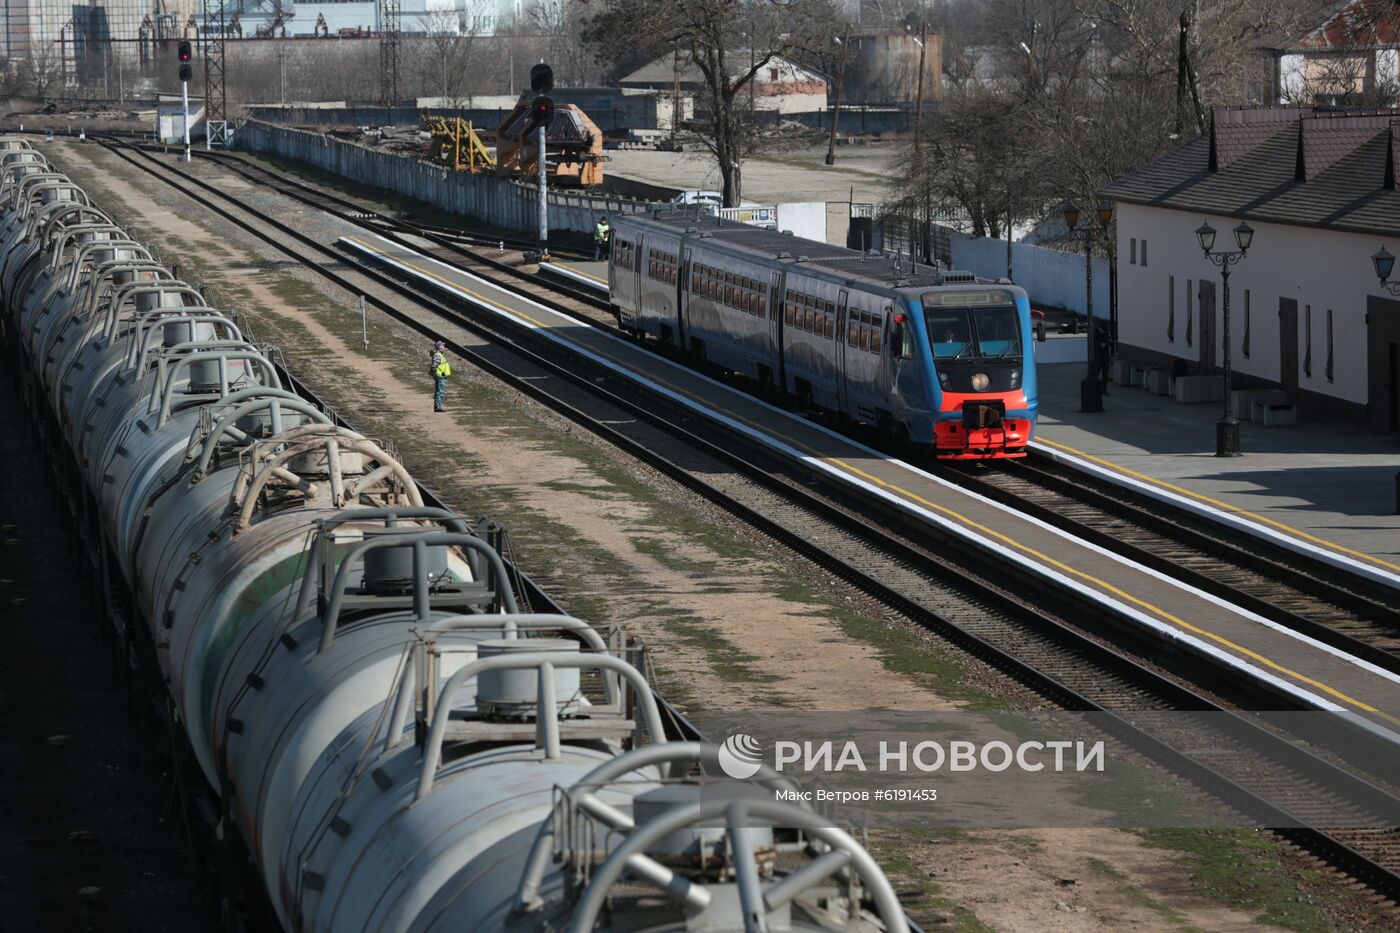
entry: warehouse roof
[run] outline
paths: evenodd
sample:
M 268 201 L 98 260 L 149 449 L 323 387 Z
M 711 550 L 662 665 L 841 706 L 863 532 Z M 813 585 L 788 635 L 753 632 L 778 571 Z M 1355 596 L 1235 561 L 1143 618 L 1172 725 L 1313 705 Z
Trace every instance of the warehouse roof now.
M 1396 191 L 1396 162 L 1400 157 L 1400 110 L 1333 111 L 1296 108 L 1220 108 L 1213 112 L 1210 133 L 1164 154 L 1108 185 L 1099 193 L 1116 201 L 1279 223 L 1365 233 L 1400 235 L 1400 191 Z

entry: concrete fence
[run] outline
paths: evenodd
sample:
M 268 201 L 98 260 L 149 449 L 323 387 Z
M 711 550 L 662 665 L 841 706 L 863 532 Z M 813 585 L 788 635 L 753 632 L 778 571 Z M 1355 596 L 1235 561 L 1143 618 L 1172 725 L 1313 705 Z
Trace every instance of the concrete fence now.
M 302 162 L 357 183 L 391 191 L 505 230 L 529 233 L 537 227 L 537 191 L 534 185 L 491 175 L 446 169 L 407 156 L 377 150 L 317 133 L 251 120 L 240 126 L 236 135 L 238 148 Z M 566 231 L 590 235 L 599 214 L 629 213 L 650 208 L 649 202 L 601 194 L 564 191 L 549 192 L 549 222 L 551 233 Z
M 1086 276 L 1084 254 L 1053 249 L 1018 242 L 1012 244 L 1012 280 L 1026 290 L 1033 304 L 1062 308 L 1084 315 L 1086 308 Z M 948 237 L 953 268 L 996 280 L 1007 276 L 1007 243 L 1005 239 L 978 238 L 950 230 Z M 1093 262 L 1093 309 L 1096 318 L 1108 319 L 1110 306 L 1109 264 L 1106 258 L 1094 257 Z

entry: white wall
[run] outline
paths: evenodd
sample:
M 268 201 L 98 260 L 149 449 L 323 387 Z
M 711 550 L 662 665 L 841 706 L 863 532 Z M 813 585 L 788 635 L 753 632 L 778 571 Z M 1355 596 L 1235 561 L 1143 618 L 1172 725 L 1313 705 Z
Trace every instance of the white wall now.
M 1364 404 L 1368 398 L 1366 296 L 1384 294 L 1378 286 L 1369 257 L 1382 245 L 1380 237 L 1274 224 L 1252 223 L 1256 233 L 1249 254 L 1230 270 L 1232 364 L 1235 370 L 1280 383 L 1279 298 L 1294 298 L 1298 304 L 1298 382 L 1301 389 Z M 1235 249 L 1233 230 L 1239 219 L 1119 203 L 1117 210 L 1120 342 L 1155 350 L 1195 362 L 1200 359 L 1200 321 L 1194 321 L 1193 346 L 1185 345 L 1185 314 L 1188 280 L 1195 304 L 1196 282 L 1203 279 L 1216 282 L 1216 362 L 1223 360 L 1221 270 L 1203 258 L 1194 231 L 1205 218 L 1217 231 L 1216 249 Z M 1167 340 L 1169 276 L 1175 276 L 1176 315 L 1175 341 Z M 1332 382 L 1326 378 L 1327 341 L 1326 318 L 1329 307 L 1333 312 L 1334 365 Z M 1130 237 L 1148 241 L 1148 266 L 1130 263 Z M 1251 353 L 1246 358 L 1242 351 L 1246 289 L 1251 303 Z M 1312 305 L 1312 375 L 1302 372 L 1307 345 L 1306 306 Z
M 791 231 L 795 236 L 825 242 L 827 237 L 827 202 L 784 202 L 777 205 L 777 229 L 781 231 Z
M 1086 308 L 1086 272 L 1083 254 L 1016 242 L 1012 244 L 1012 280 L 1026 290 L 1032 304 L 1062 307 L 1084 315 Z M 969 271 L 986 278 L 998 279 L 1006 276 L 1006 240 L 974 237 L 952 231 L 950 235 L 950 251 L 954 269 Z M 1093 261 L 1093 307 L 1095 318 L 1108 319 L 1110 308 L 1109 266 L 1106 258 L 1096 257 Z

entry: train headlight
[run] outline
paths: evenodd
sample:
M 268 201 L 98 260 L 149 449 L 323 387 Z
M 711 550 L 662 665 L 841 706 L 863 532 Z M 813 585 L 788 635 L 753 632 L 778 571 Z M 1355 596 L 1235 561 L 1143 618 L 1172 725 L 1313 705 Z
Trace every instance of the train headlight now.
M 985 391 L 989 388 L 991 380 L 986 373 L 979 372 L 972 374 L 971 384 L 974 391 L 981 392 Z
M 949 376 L 947 372 L 943 370 L 938 370 L 938 376 L 941 387 L 947 388 L 949 381 Z
M 1019 388 L 1021 381 L 1021 370 L 1017 369 L 1013 369 L 1010 374 L 1010 388 L 1013 389 Z

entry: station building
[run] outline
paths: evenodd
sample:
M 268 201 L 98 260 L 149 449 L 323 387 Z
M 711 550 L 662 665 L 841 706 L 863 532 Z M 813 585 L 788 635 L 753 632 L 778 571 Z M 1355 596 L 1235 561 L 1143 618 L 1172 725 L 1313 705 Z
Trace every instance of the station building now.
M 1232 229 L 1244 219 L 1255 230 L 1251 247 L 1230 272 L 1231 358 L 1238 388 L 1282 388 L 1303 410 L 1368 425 L 1377 431 L 1400 432 L 1400 301 L 1380 286 L 1371 258 L 1383 246 L 1400 255 L 1400 111 L 1336 112 L 1298 108 L 1216 109 L 1209 133 L 1167 153 L 1107 186 L 1101 193 L 1116 204 L 1119 357 L 1157 365 L 1184 361 L 1193 373 L 1217 372 L 1224 359 L 1221 270 L 1203 257 L 1195 231 L 1205 220 L 1218 231 L 1215 250 L 1236 249 Z

